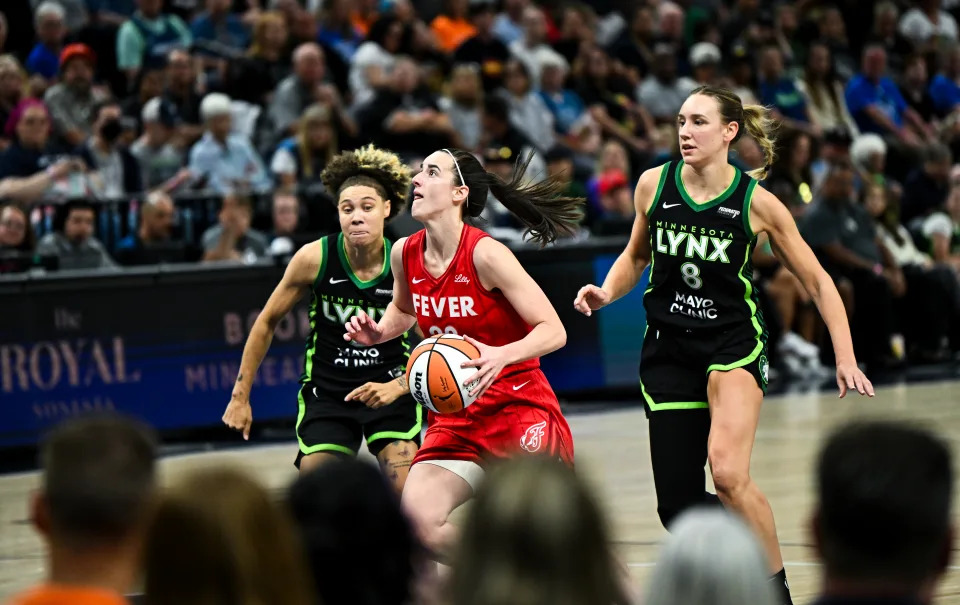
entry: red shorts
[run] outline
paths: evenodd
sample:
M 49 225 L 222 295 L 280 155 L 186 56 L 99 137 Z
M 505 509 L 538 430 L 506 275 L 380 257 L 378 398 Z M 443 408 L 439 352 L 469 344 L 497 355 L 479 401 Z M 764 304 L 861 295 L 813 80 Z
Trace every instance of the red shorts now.
M 545 455 L 558 458 L 573 467 L 574 459 L 573 439 L 568 425 L 562 414 L 556 396 L 540 369 L 532 369 L 498 378 L 481 398 L 465 410 L 455 414 L 428 414 L 428 430 L 413 463 L 431 460 L 468 460 L 482 465 L 488 460 L 526 454 Z

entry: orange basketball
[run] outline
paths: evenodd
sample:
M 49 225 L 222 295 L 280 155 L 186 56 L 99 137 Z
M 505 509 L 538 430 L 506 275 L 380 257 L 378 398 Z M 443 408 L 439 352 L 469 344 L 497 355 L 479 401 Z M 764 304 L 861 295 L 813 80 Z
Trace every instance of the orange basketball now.
M 458 335 L 444 335 L 425 339 L 413 350 L 407 364 L 407 380 L 414 399 L 432 411 L 443 414 L 459 412 L 473 403 L 475 398 L 469 396 L 469 391 L 476 386 L 476 380 L 468 386 L 462 385 L 479 371 L 475 368 L 461 368 L 461 363 L 481 356 L 478 349 Z

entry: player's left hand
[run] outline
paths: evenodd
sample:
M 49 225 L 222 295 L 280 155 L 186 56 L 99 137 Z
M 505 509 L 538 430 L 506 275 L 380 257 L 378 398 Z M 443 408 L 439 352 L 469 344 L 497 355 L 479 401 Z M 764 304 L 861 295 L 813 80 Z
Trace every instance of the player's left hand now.
M 855 391 L 862 395 L 873 397 L 875 394 L 873 386 L 870 381 L 855 363 L 838 363 L 836 377 L 839 390 L 839 397 L 844 398 L 849 389 Z
M 368 382 L 350 392 L 345 399 L 347 401 L 358 401 L 370 408 L 375 409 L 391 404 L 403 393 L 402 389 L 394 379 L 387 383 Z
M 478 398 L 484 394 L 488 387 L 492 384 L 508 361 L 505 353 L 502 347 L 495 347 L 483 344 L 468 336 L 464 335 L 465 340 L 476 347 L 480 353 L 480 357 L 476 359 L 467 361 L 461 364 L 462 368 L 476 367 L 480 371 L 462 385 L 467 386 L 476 380 L 480 382 L 469 392 L 469 396 Z

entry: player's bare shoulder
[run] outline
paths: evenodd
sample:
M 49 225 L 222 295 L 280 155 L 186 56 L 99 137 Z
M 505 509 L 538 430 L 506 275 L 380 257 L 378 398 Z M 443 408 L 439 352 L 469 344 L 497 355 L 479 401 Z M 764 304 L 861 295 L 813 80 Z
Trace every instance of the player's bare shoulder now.
M 313 283 L 317 276 L 322 263 L 324 251 L 324 239 L 322 238 L 309 243 L 303 246 L 295 253 L 287 267 L 285 278 L 294 283 L 300 285 L 309 285 Z

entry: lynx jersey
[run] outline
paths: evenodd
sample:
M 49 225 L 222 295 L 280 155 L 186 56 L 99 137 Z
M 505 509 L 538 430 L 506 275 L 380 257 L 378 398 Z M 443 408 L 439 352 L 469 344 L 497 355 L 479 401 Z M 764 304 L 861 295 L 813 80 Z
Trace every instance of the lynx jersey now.
M 457 251 L 444 274 L 437 278 L 431 276 L 424 265 L 425 231 L 421 230 L 407 238 L 403 252 L 405 277 L 411 293 L 418 323 L 425 337 L 447 334 L 463 334 L 492 346 L 501 346 L 524 338 L 532 329 L 520 316 L 501 292 L 487 290 L 480 282 L 473 261 L 474 250 L 478 242 L 489 235 L 480 229 L 464 224 Z M 539 367 L 539 358 L 504 367 L 502 375 Z
M 321 238 L 322 256 L 321 265 L 313 285 L 309 316 L 311 330 L 306 345 L 305 365 L 301 383 L 309 383 L 321 390 L 335 391 L 350 390 L 368 381 L 384 382 L 404 374 L 410 346 L 407 334 L 379 345 L 367 347 L 343 340 L 344 324 L 361 309 L 378 322 L 383 315 L 393 296 L 393 277 L 390 265 L 391 243 L 384 238 L 384 264 L 381 273 L 369 281 L 364 281 L 355 275 L 348 261 L 342 233 Z
M 692 329 L 714 328 L 727 329 L 738 324 L 752 324 L 759 334 L 763 331 L 757 296 L 752 283 L 751 256 L 757 241 L 749 222 L 751 200 L 757 181 L 735 168 L 735 175 L 728 188 L 714 199 L 703 203 L 694 202 L 684 187 L 681 177 L 682 161 L 666 163 L 662 169 L 655 198 L 647 213 L 650 238 L 651 258 L 650 281 L 643 297 L 649 325 L 653 327 Z

